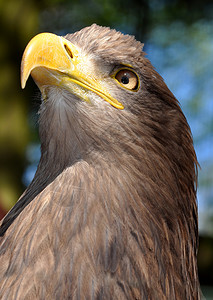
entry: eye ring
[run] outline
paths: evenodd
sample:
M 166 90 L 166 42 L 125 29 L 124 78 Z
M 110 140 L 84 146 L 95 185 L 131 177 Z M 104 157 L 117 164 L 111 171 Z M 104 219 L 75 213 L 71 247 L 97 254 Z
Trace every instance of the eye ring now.
M 121 86 L 127 89 L 135 92 L 138 91 L 139 87 L 139 78 L 137 74 L 131 69 L 127 68 L 122 68 L 118 70 L 113 77 Z

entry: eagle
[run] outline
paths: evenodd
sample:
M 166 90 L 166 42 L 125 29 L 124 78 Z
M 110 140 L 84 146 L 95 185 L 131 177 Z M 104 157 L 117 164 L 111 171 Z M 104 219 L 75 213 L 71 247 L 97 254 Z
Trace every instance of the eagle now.
M 41 144 L 41 156 L 34 179 L 15 205 L 0 223 L 0 300 L 54 299 L 93 300 L 131 299 L 164 300 L 200 299 L 197 265 L 198 229 L 196 196 L 197 182 L 197 161 L 191 131 L 178 102 L 161 77 L 153 67 L 143 51 L 143 44 L 133 37 L 111 29 L 94 24 L 75 33 L 64 36 L 58 36 L 52 33 L 40 33 L 31 40 L 24 51 L 21 66 L 21 84 L 23 89 L 30 74 L 41 91 L 42 99 L 39 114 L 39 132 Z

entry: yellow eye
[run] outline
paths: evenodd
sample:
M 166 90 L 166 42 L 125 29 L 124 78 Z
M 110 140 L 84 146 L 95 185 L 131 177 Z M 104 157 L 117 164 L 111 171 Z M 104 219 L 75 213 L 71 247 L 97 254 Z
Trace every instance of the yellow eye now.
M 128 89 L 133 90 L 137 90 L 139 86 L 139 80 L 137 75 L 132 71 L 128 69 L 123 69 L 121 70 L 120 70 L 116 73 L 115 78 L 122 86 Z

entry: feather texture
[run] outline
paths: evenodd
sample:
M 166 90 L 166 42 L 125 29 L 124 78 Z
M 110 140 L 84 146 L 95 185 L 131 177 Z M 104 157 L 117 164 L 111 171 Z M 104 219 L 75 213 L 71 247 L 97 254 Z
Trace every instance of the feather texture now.
M 200 299 L 197 269 L 197 217 L 196 194 L 197 162 L 189 127 L 176 99 L 142 52 L 142 45 L 131 37 L 109 29 L 94 25 L 66 37 L 88 54 L 96 72 L 106 73 L 106 83 L 111 94 L 124 104 L 125 110 L 117 110 L 91 92 L 92 105 L 81 101 L 66 91 L 55 87 L 49 89 L 48 100 L 41 104 L 40 114 L 41 159 L 34 179 L 18 202 L 1 223 L 0 234 L 0 299 L 120 299 Z M 125 90 L 108 80 L 110 70 L 121 64 L 131 64 L 137 72 L 141 81 L 140 89 L 137 93 Z

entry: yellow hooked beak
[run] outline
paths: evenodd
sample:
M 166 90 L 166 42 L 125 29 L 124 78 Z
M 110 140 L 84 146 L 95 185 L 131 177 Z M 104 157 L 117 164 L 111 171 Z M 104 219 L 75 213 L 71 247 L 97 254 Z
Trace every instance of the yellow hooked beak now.
M 95 76 L 91 63 L 79 48 L 64 38 L 50 33 L 41 33 L 34 37 L 27 46 L 24 52 L 21 64 L 21 85 L 24 89 L 27 80 L 31 73 L 31 75 L 41 91 L 41 92 L 45 99 L 45 88 L 52 85 L 64 88 L 84 100 L 89 101 L 88 91 L 92 91 L 101 97 L 115 107 L 122 110 L 124 106 L 111 96 L 102 85 L 99 78 Z

